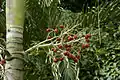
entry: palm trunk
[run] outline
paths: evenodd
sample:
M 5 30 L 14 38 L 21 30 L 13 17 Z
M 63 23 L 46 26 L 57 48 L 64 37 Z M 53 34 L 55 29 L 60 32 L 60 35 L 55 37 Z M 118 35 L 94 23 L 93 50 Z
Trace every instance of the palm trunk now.
M 6 30 L 7 34 L 6 39 L 6 47 L 9 52 L 10 53 L 12 57 L 16 57 L 20 58 L 24 57 L 22 56 L 23 52 L 23 32 L 24 16 L 24 0 L 6 0 L 6 27 L 7 25 Z M 14 58 L 14 59 L 11 60 L 6 62 L 5 69 L 5 75 L 4 80 L 23 80 L 23 74 L 24 74 L 23 70 L 24 64 L 23 66 L 23 61 L 19 59 Z

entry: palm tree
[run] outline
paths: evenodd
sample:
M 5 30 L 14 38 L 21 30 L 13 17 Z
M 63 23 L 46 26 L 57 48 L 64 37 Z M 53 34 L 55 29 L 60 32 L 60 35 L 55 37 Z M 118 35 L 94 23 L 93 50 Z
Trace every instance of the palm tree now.
M 24 17 L 24 0 L 6 0 L 6 33 L 7 31 L 6 40 L 6 48 L 10 54 L 12 56 L 8 56 L 7 58 L 11 58 L 9 57 L 14 58 L 6 62 L 5 69 L 5 73 L 4 80 L 23 80 L 23 72 L 24 74 L 23 70 L 24 64 L 23 66 L 23 61 L 17 58 L 22 58 L 23 56 L 23 33 Z

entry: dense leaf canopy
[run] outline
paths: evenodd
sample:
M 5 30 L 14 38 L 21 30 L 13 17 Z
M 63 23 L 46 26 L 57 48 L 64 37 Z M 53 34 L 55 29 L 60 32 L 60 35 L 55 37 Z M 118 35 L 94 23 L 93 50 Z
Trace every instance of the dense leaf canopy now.
M 90 33 L 95 36 L 93 36 L 90 41 L 90 48 L 86 51 L 82 51 L 81 54 L 81 58 L 77 66 L 79 67 L 79 73 L 80 71 L 79 78 L 81 80 L 98 80 L 96 79 L 103 80 L 108 80 L 106 79 L 112 80 L 116 80 L 120 79 L 119 74 L 120 76 L 120 1 L 118 0 L 104 0 L 98 3 L 99 0 L 59 0 L 61 1 L 55 0 L 27 0 L 25 1 L 26 7 L 26 11 L 24 29 L 24 50 L 26 50 L 34 45 L 36 45 L 40 42 L 46 40 L 46 38 L 48 34 L 45 30 L 48 28 L 58 28 L 60 24 L 61 25 L 65 25 L 66 29 L 70 29 L 71 28 L 77 24 L 81 24 L 72 31 L 69 33 L 74 34 L 83 34 Z M 54 70 L 53 71 L 52 62 L 51 64 L 49 60 L 47 64 L 45 61 L 49 58 L 45 57 L 51 52 L 45 52 L 43 48 L 38 48 L 38 47 L 26 54 L 25 59 L 27 63 L 25 65 L 26 72 L 25 73 L 25 80 L 54 80 L 53 74 L 52 74 Z M 76 78 L 76 74 L 74 68 L 75 64 L 70 64 L 70 68 L 67 68 L 66 65 L 68 63 L 60 63 L 60 67 L 59 70 L 63 77 L 60 78 L 60 80 L 73 80 Z M 5 11 L 0 13 L 0 32 L 5 32 Z M 52 34 L 52 36 L 57 36 L 59 35 Z M 4 10 L 4 5 L 3 8 Z M 76 46 L 79 47 L 81 46 Z
M 89 6 L 90 9 L 91 8 L 94 6 L 95 7 L 96 7 L 100 4 L 105 3 L 109 3 L 113 0 L 60 0 L 61 3 L 60 6 L 65 9 L 70 10 L 73 12 L 78 12 L 82 11 L 87 12 Z

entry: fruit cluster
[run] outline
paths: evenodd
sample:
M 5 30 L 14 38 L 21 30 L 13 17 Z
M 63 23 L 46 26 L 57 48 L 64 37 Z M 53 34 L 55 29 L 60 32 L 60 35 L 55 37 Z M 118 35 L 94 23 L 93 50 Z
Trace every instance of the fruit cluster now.
M 4 65 L 6 62 L 3 58 L 0 62 L 1 65 Z
M 90 46 L 89 41 L 90 43 L 90 40 L 91 34 L 87 34 L 81 37 L 80 38 L 79 34 L 72 34 L 66 33 L 68 34 L 61 33 L 64 35 L 60 35 L 55 39 L 56 40 L 51 42 L 55 42 L 56 46 L 55 44 L 51 49 L 51 52 L 52 50 L 54 54 L 53 57 L 53 62 L 57 63 L 58 61 L 62 61 L 66 59 L 66 58 L 69 59 L 73 60 L 76 64 L 77 63 L 81 57 L 81 53 L 82 49 L 89 48 Z M 64 29 L 62 28 L 66 28 L 62 25 L 61 24 L 59 28 L 51 29 L 50 28 L 46 29 L 46 32 L 52 32 L 56 34 L 58 34 L 59 30 L 57 29 L 61 28 Z M 48 35 L 47 39 L 51 39 L 53 37 Z M 78 43 L 79 45 L 79 46 L 81 45 L 81 47 L 79 47 L 78 48 Z M 80 42 L 81 42 L 83 43 L 80 44 Z

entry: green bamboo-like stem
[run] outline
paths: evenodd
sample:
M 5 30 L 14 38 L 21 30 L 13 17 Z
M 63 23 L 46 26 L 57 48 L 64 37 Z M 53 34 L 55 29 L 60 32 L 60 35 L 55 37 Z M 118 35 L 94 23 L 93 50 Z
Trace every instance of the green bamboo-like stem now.
M 9 52 L 11 55 L 11 56 L 20 58 L 24 57 L 20 54 L 23 54 L 23 33 L 24 17 L 24 0 L 6 0 L 6 33 L 7 31 L 6 40 L 6 48 Z M 24 68 L 23 63 L 23 61 L 19 59 L 14 59 L 10 61 L 8 61 L 6 62 L 5 69 L 5 75 L 4 80 L 23 80 L 23 76 L 24 72 L 21 70 Z

